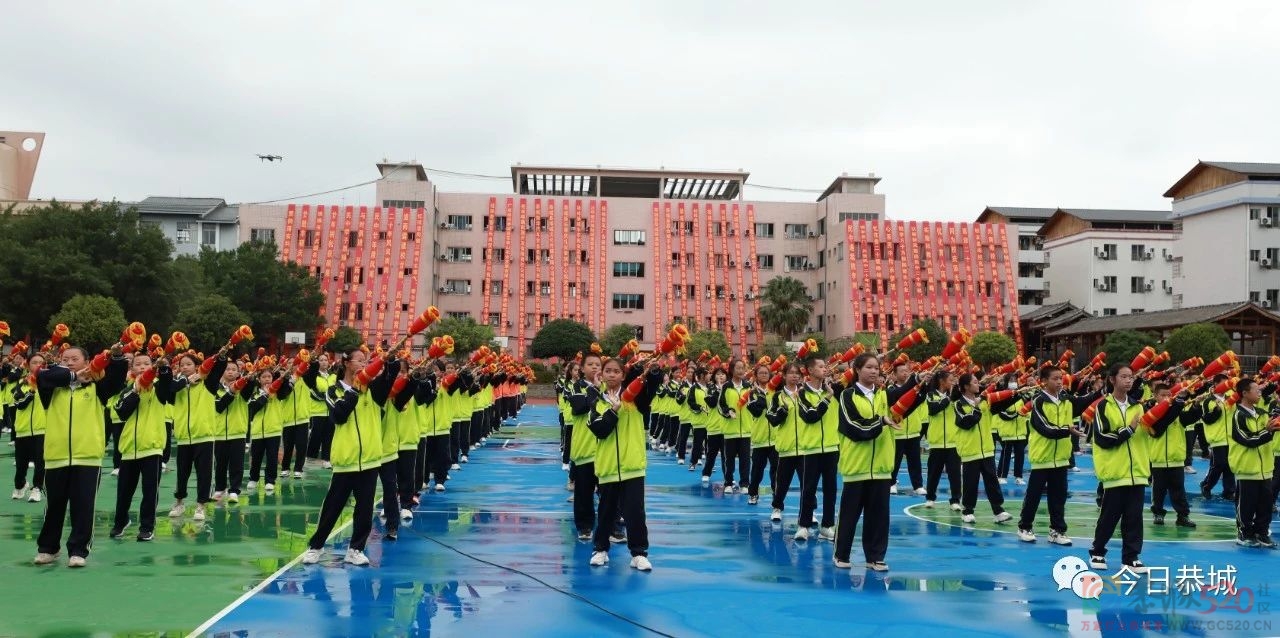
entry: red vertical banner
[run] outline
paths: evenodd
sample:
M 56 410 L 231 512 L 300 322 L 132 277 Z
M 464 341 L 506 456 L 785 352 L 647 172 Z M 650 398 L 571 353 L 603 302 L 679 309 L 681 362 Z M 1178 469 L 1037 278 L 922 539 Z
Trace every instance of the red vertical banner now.
M 425 241 L 424 229 L 426 213 L 424 208 L 418 208 L 415 213 L 414 228 L 414 240 L 411 247 L 412 261 L 414 265 L 414 274 L 411 280 L 410 299 L 407 313 L 397 307 L 393 308 L 393 316 L 400 318 L 397 325 L 408 325 L 418 313 L 418 296 L 422 275 L 422 266 L 425 262 L 422 258 L 422 247 Z M 398 300 L 391 300 L 387 303 L 398 303 Z
M 910 307 L 908 299 L 910 288 L 910 279 L 909 274 L 906 270 L 906 224 L 901 220 L 892 225 L 893 229 L 891 251 L 892 262 L 890 266 L 893 278 L 894 300 L 894 313 L 896 320 L 895 330 L 902 330 L 909 326 L 909 321 L 904 322 L 910 315 Z
M 596 334 L 602 334 L 606 327 L 600 320 L 595 308 L 604 301 L 603 285 L 597 281 L 595 263 L 606 260 L 605 254 L 594 249 L 593 234 L 589 234 L 584 239 L 588 254 L 593 254 L 593 262 L 586 264 L 586 289 L 581 293 L 584 297 L 584 322 L 588 323 Z M 608 232 L 602 230 L 596 200 L 591 200 L 588 207 L 591 232 Z
M 924 223 L 922 227 L 924 232 L 926 250 L 929 255 L 926 281 L 931 284 L 929 299 L 932 305 L 930 316 L 947 330 L 947 322 L 944 317 L 947 313 L 944 294 L 946 278 L 943 263 L 942 241 L 940 233 L 940 222 Z
M 663 301 L 666 295 L 662 285 L 661 275 L 664 269 L 659 265 L 663 263 L 661 259 L 661 248 L 662 240 L 670 231 L 669 227 L 663 224 L 659 204 L 656 200 L 651 206 L 652 229 L 653 227 L 652 248 L 653 263 L 652 274 L 654 283 L 653 288 L 653 333 L 655 337 L 663 331 Z M 666 203 L 666 207 L 669 218 L 670 204 Z
M 974 224 L 974 230 L 977 246 L 976 250 L 979 255 L 986 255 L 978 264 L 982 286 L 979 299 L 982 312 L 989 330 L 1002 331 L 1000 324 L 995 315 L 995 306 L 992 302 L 993 287 L 998 280 L 994 267 L 996 255 L 992 249 L 993 239 L 993 233 L 991 224 Z
M 858 313 L 855 318 L 855 322 L 860 326 L 860 331 L 874 331 L 875 327 L 870 319 L 873 309 L 874 300 L 871 296 L 869 263 L 871 256 L 867 238 L 867 220 L 859 220 L 857 226 L 857 238 L 859 258 L 859 274 L 857 280 Z
M 735 294 L 737 314 L 737 328 L 741 353 L 744 357 L 749 354 L 748 349 L 746 327 L 746 302 L 745 298 L 747 290 L 745 286 L 744 275 L 744 267 L 741 240 L 742 211 L 739 204 L 735 203 L 732 206 L 732 216 L 733 231 L 729 238 L 733 248 L 734 269 L 737 275 L 736 290 Z
M 679 293 L 677 297 L 680 301 L 680 308 L 679 313 L 684 322 L 689 322 L 688 272 L 690 267 L 686 259 L 688 252 L 687 210 L 685 202 L 679 202 L 677 208 L 677 218 L 679 225 L 679 236 L 678 249 L 680 254 L 678 260 L 673 260 L 679 272 Z
M 923 255 L 919 250 L 917 221 L 908 222 L 909 244 L 904 253 L 908 257 L 912 286 L 910 294 L 912 301 L 912 307 L 905 322 L 909 327 L 917 317 L 926 317 L 922 285 L 922 274 L 921 259 Z
M 292 261 L 293 247 L 292 239 L 295 223 L 295 218 L 297 211 L 295 204 L 288 204 L 286 211 L 285 221 L 283 235 L 278 243 L 282 252 L 282 261 L 287 262 Z
M 336 265 L 334 258 L 334 253 L 337 242 L 337 228 L 339 221 L 337 206 L 331 206 L 328 215 L 328 235 L 325 241 L 325 255 L 322 270 L 327 295 L 325 304 L 329 306 L 329 314 L 336 317 L 338 309 L 336 296 L 334 292 L 333 282 Z M 340 322 L 343 319 L 339 317 Z
M 405 229 L 401 226 L 396 224 L 397 216 L 394 208 L 387 208 L 384 212 L 386 217 L 387 239 L 382 241 L 381 248 L 385 276 L 381 278 L 379 286 L 379 297 L 389 303 L 393 302 L 390 290 L 390 282 L 394 280 L 398 282 L 402 276 L 402 265 L 397 265 L 393 260 L 393 243 L 398 243 L 404 239 Z M 380 328 L 382 332 L 387 332 L 387 327 L 383 324 Z M 375 218 L 380 211 L 375 207 Z M 398 303 L 399 297 L 397 296 L 394 301 Z
M 878 324 L 882 342 L 889 341 L 886 307 L 889 296 L 888 286 L 888 279 L 885 275 L 885 248 L 887 244 L 882 236 L 882 231 L 888 222 L 877 220 L 871 225 L 871 239 L 873 246 L 875 277 L 878 282 L 878 298 L 876 306 L 878 313 Z
M 963 279 L 959 264 L 959 247 L 956 235 L 955 222 L 947 222 L 946 227 L 946 240 L 950 248 L 949 278 L 952 283 L 952 295 L 953 311 L 956 316 L 957 328 L 966 327 L 963 320 L 964 312 L 963 301 L 959 294 L 959 284 Z
M 970 325 L 983 330 L 987 329 L 985 322 L 979 319 L 977 300 L 978 289 L 981 285 L 982 278 L 978 274 L 979 268 L 976 262 L 978 255 L 975 244 L 970 235 L 970 225 L 962 222 L 959 226 L 960 238 L 967 277 L 966 295 L 967 299 L 970 319 Z
M 349 285 L 349 293 L 345 294 L 354 309 L 356 303 L 360 303 L 360 293 L 366 290 L 362 283 L 361 270 L 366 262 L 365 255 L 365 245 L 366 235 L 364 226 L 367 220 L 367 207 L 361 206 L 358 210 L 358 216 L 355 223 L 356 245 L 353 251 L 352 275 Z M 366 329 L 372 321 L 374 307 L 366 302 L 358 325 Z M 367 293 L 368 301 L 372 301 L 372 294 Z
M 482 255 L 484 271 L 482 283 L 480 288 L 482 296 L 482 317 L 478 320 L 482 323 L 488 324 L 491 307 L 492 290 L 494 281 L 493 277 L 494 251 L 496 224 L 496 213 L 497 201 L 496 197 L 490 197 L 487 211 L 485 227 L 485 247 Z M 494 326 L 495 334 L 498 334 L 498 326 Z M 416 306 L 412 309 L 416 312 Z
M 528 211 L 528 202 L 527 198 L 521 198 L 519 205 L 519 219 L 518 249 L 515 258 L 519 264 L 518 291 L 516 295 L 516 314 L 514 321 L 516 336 L 516 350 L 517 356 L 524 356 L 524 343 L 527 319 L 526 306 L 526 294 L 528 294 L 527 265 L 528 226 L 529 222 Z M 538 292 L 538 282 L 534 280 L 532 294 L 536 296 Z M 536 222 L 533 226 L 536 233 Z
M 311 275 L 318 277 L 315 270 L 316 260 L 316 251 L 314 245 L 305 247 L 300 235 L 312 229 L 309 218 L 310 206 L 302 205 L 297 226 L 298 232 L 293 235 L 287 235 L 282 239 L 286 243 L 292 245 L 296 243 L 297 247 L 297 260 L 306 266 Z
M 729 329 L 733 322 L 732 315 L 732 306 L 727 297 L 732 291 L 732 274 L 728 265 L 730 259 L 728 229 L 728 206 L 722 202 L 719 206 L 718 216 L 720 245 L 719 252 L 721 256 L 720 273 L 725 291 L 725 296 L 722 300 L 724 307 L 723 316 L 725 320 L 726 327 L 724 331 L 732 352 L 734 348 L 734 338 L 733 331 Z
M 607 267 L 609 260 L 607 241 L 609 233 L 607 200 L 601 200 L 600 205 L 600 223 L 597 228 L 595 224 L 591 225 L 599 235 L 599 256 L 596 269 L 599 275 L 600 289 L 596 305 L 599 317 L 598 324 L 604 331 L 606 324 L 606 311 L 610 304 L 610 296 L 607 287 Z
M 747 227 L 744 232 L 749 234 L 749 242 L 748 259 L 751 264 L 751 290 L 753 297 L 748 313 L 755 322 L 755 336 L 752 340 L 753 344 L 763 342 L 760 336 L 764 332 L 759 312 L 761 303 L 759 299 L 760 287 L 760 265 L 757 250 L 757 237 L 755 229 L 755 212 L 754 205 L 748 203 L 746 207 L 747 221 Z
M 1008 245 L 1007 224 L 999 224 L 997 228 L 997 239 L 998 255 L 1003 261 L 1002 265 L 996 260 L 997 268 L 1003 268 L 1007 299 L 1007 314 L 1002 314 L 1002 318 L 1010 323 L 1020 353 L 1026 354 L 1023 336 L 1020 329 L 1017 288 L 1012 269 L 1013 255 L 1009 254 Z M 1001 331 L 1008 328 L 1001 326 Z M 999 293 L 997 284 L 997 294 Z
M 556 229 L 567 231 L 569 207 L 568 200 L 562 200 L 562 207 L 558 209 L 552 199 L 549 224 L 550 230 L 550 253 L 551 263 L 548 268 L 550 276 L 551 286 L 550 317 L 553 321 L 562 317 L 560 304 L 562 299 L 567 307 L 566 285 L 567 277 L 563 252 L 568 237 L 567 232 L 557 234 Z M 557 215 L 558 210 L 563 212 Z
M 397 251 L 397 274 L 394 298 L 383 297 L 383 303 L 388 304 L 392 302 L 398 303 L 406 297 L 407 292 L 404 288 L 407 282 L 403 272 L 408 269 L 410 280 L 417 275 L 417 264 L 409 262 L 408 255 L 408 228 L 410 228 L 410 212 L 408 208 L 402 208 L 398 216 L 401 231 L 395 235 L 389 235 L 389 240 L 396 237 Z M 385 334 L 389 333 L 388 340 L 392 337 L 400 337 L 399 332 L 405 328 L 402 324 L 388 327 L 380 326 L 379 330 Z
M 510 336 L 511 334 L 512 318 L 510 314 L 510 301 L 515 293 L 513 288 L 518 288 L 523 291 L 524 281 L 515 280 L 510 276 L 512 260 L 516 260 L 519 256 L 514 254 L 514 247 L 513 234 L 520 223 L 514 216 L 514 199 L 509 197 L 505 201 L 505 211 L 507 222 L 506 230 L 504 236 L 504 250 L 508 260 L 503 262 L 502 269 L 505 290 L 501 298 L 500 334 Z
M 533 276 L 535 287 L 532 330 L 535 334 L 540 327 L 540 323 L 543 289 L 543 238 L 546 232 L 542 225 L 544 217 L 542 213 L 542 200 L 534 199 L 534 247 Z M 549 201 L 549 205 L 553 207 L 553 203 Z M 522 344 L 521 352 L 525 351 Z
M 573 300 L 573 307 L 572 311 L 575 319 L 586 324 L 590 323 L 589 318 L 583 314 L 583 299 L 585 291 L 585 280 L 583 276 L 582 245 L 582 237 L 587 226 L 583 214 L 583 203 L 582 199 L 575 199 L 574 204 L 574 225 L 572 253 L 569 263 L 573 264 L 573 279 L 576 291 Z
M 699 220 L 699 204 L 693 203 L 691 207 L 691 215 L 693 222 L 692 238 L 694 263 L 690 264 L 694 273 L 694 311 L 696 315 L 692 323 L 706 329 L 710 326 L 703 326 L 703 299 L 704 295 L 702 279 L 703 268 L 697 262 L 708 257 L 702 246 L 702 235 L 699 231 L 699 227 L 706 228 L 710 223 L 706 218 Z
M 855 244 L 854 226 L 852 220 L 845 220 L 843 224 L 847 256 L 846 260 L 847 268 L 844 279 L 840 282 L 848 288 L 849 307 L 852 330 L 856 333 L 859 329 L 858 317 L 860 316 L 857 282 L 857 274 L 854 248 Z

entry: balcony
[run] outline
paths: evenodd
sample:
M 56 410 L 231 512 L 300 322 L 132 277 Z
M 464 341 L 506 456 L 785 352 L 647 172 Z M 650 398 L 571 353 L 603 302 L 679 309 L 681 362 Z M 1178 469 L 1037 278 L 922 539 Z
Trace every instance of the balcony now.
M 1037 264 L 1043 264 L 1047 262 L 1046 256 L 1044 250 L 1018 250 L 1017 255 L 1017 259 L 1018 263 Z
M 1017 277 L 1016 281 L 1017 289 L 1021 291 L 1043 291 L 1045 288 L 1045 279 L 1042 277 Z

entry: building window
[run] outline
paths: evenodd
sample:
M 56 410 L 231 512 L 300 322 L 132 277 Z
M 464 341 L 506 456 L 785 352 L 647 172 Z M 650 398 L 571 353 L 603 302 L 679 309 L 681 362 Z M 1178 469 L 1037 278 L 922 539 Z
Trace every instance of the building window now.
M 195 226 L 195 222 L 177 222 L 176 226 L 175 243 L 180 244 L 192 243 L 191 233 Z
M 806 269 L 810 262 L 807 256 L 799 255 L 785 255 L 785 267 L 787 271 L 796 270 L 801 270 Z
M 1138 293 L 1145 292 L 1145 277 L 1131 277 L 1131 293 Z
M 403 276 L 408 277 L 412 277 L 415 270 L 411 267 L 405 267 L 402 272 Z
M 849 220 L 859 221 L 860 220 L 875 220 L 879 217 L 874 213 L 856 212 L 840 212 L 838 215 L 838 221 L 842 222 Z
M 1258 220 L 1261 215 L 1261 208 L 1251 207 L 1249 210 L 1249 220 Z
M 1271 221 L 1273 225 L 1277 225 L 1277 222 L 1280 222 L 1280 206 L 1268 206 L 1266 209 L 1266 217 Z
M 202 245 L 212 248 L 217 246 L 217 239 L 218 229 L 216 225 L 202 225 L 201 229 L 202 237 Z
M 341 302 L 339 308 L 339 317 L 340 321 L 345 321 L 349 320 L 350 316 L 350 302 Z
M 414 209 L 425 207 L 425 200 L 383 200 L 383 208 L 412 208 Z
M 457 311 L 448 311 L 445 315 L 449 318 L 464 320 L 471 318 L 471 313 L 464 311 L 461 312 Z
M 785 224 L 784 229 L 786 239 L 798 239 L 807 238 L 809 235 L 808 224 Z
M 346 268 L 344 275 L 344 283 L 349 284 L 355 283 L 356 284 L 363 284 L 363 267 L 352 267 L 350 266 Z
M 501 313 L 489 313 L 487 321 L 488 325 L 494 326 L 498 325 L 501 321 Z
M 253 228 L 250 232 L 250 240 L 267 243 L 275 243 L 275 228 Z
M 1252 262 L 1257 262 L 1260 258 L 1260 250 L 1256 249 L 1250 249 L 1249 252 L 1249 260 Z
M 358 232 L 354 231 L 348 231 L 347 236 L 347 246 L 350 248 L 356 248 L 358 245 Z
M 757 256 L 759 268 L 763 270 L 774 270 L 774 255 L 770 254 L 761 254 Z
M 1116 244 L 1104 244 L 1102 248 L 1102 258 L 1105 260 L 1118 260 L 1118 249 Z
M 545 281 L 541 281 L 539 284 L 539 292 L 540 296 L 545 297 L 551 297 L 551 286 L 550 282 Z
M 755 224 L 754 233 L 760 238 L 773 238 L 775 232 L 773 223 L 765 223 L 759 222 Z
M 303 247 L 309 248 L 314 247 L 318 248 L 319 244 L 317 236 L 317 231 L 313 230 L 301 230 L 299 239 Z
M 445 285 L 441 288 L 441 292 L 445 294 L 471 294 L 471 280 L 451 279 L 447 279 Z
M 503 294 L 504 290 L 504 281 L 494 281 L 487 284 L 488 291 L 491 296 L 499 296 Z
M 448 247 L 444 254 L 446 261 L 455 261 L 468 262 L 472 261 L 472 249 L 469 247 Z
M 496 231 L 505 231 L 507 228 L 507 216 L 494 216 L 493 221 L 493 229 Z M 487 231 L 490 229 L 490 219 L 487 215 L 483 221 L 483 229 Z
M 641 262 L 614 262 L 613 267 L 613 276 L 619 278 L 626 278 L 631 277 L 635 278 L 644 277 L 644 264 Z
M 1274 309 L 1280 306 L 1280 289 L 1268 289 L 1266 292 L 1266 307 Z
M 579 290 L 578 283 L 576 282 L 569 282 L 567 285 L 567 296 L 571 298 L 577 298 Z
M 646 235 L 645 231 L 639 230 L 614 230 L 614 245 L 632 245 L 641 246 L 645 245 Z
M 1102 316 L 1116 316 L 1117 312 L 1115 308 L 1102 308 Z
M 364 303 L 356 303 L 355 306 L 354 319 L 359 321 L 364 319 L 364 313 L 363 311 L 364 307 Z
M 456 230 L 472 230 L 472 215 L 448 215 L 447 220 L 444 225 L 447 229 Z
M 1133 244 L 1131 247 L 1131 261 L 1143 261 L 1147 259 L 1147 252 L 1145 246 L 1141 244 Z
M 644 295 L 640 294 L 626 293 L 614 293 L 612 297 L 612 308 L 615 310 L 639 310 L 644 308 Z
M 1145 312 L 1145 310 L 1141 308 L 1134 308 L 1130 310 L 1131 314 L 1139 314 Z
M 416 241 L 416 232 L 411 231 L 406 233 L 406 240 L 411 243 Z

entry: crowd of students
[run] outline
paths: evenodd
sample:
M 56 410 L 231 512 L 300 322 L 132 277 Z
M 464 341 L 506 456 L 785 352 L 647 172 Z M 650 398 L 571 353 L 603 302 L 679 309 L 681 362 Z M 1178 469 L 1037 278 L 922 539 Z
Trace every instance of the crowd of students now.
M 1071 546 L 1065 514 L 1069 477 L 1085 442 L 1098 478 L 1098 517 L 1089 554 L 1091 567 L 1105 570 L 1108 543 L 1120 527 L 1123 565 L 1138 574 L 1147 571 L 1141 560 L 1143 509 L 1149 502 L 1154 525 L 1166 524 L 1166 499 L 1176 515 L 1174 527 L 1194 528 L 1184 482 L 1196 449 L 1211 462 L 1200 492 L 1207 501 L 1220 478 L 1225 499 L 1237 502 L 1237 544 L 1274 549 L 1269 527 L 1280 487 L 1280 447 L 1270 440 L 1280 424 L 1276 376 L 1234 378 L 1221 371 L 1200 378 L 1181 366 L 1156 371 L 1136 362 L 1068 375 L 1063 363 L 991 374 L 937 367 L 926 369 L 903 358 L 883 363 L 876 355 L 860 354 L 848 364 L 816 358 L 773 366 L 737 360 L 721 365 L 689 361 L 665 368 L 628 369 L 621 362 L 586 353 L 567 365 L 558 386 L 564 468 L 568 470 L 578 538 L 595 543 L 591 565 L 606 565 L 610 543 L 627 540 L 634 568 L 651 569 L 643 511 L 644 449 L 701 473 L 701 484 L 709 485 L 719 456 L 724 495 L 745 494 L 747 506 L 759 504 L 763 485 L 771 489 L 771 521 L 782 522 L 786 497 L 798 479 L 800 498 L 794 540 L 834 540 L 836 567 L 851 568 L 851 546 L 860 522 L 866 568 L 886 571 L 890 496 L 902 494 L 924 496 L 923 508 L 936 508 L 944 475 L 949 486 L 948 505 L 962 526 L 977 524 L 977 503 L 984 494 L 995 524 L 1016 523 L 1017 539 L 1031 544 L 1038 540 L 1033 528 L 1042 500 L 1047 500 L 1049 544 Z M 644 374 L 643 392 L 632 402 L 619 402 L 609 391 Z M 1026 491 L 1018 511 L 1007 511 L 1004 490 L 1010 471 Z M 629 482 L 635 487 L 621 488 L 623 512 L 607 494 L 603 484 Z M 910 486 L 898 484 L 904 461 Z M 625 421 L 627 429 L 599 427 Z M 625 520 L 627 534 L 615 533 Z M 591 495 L 601 492 L 598 508 Z
M 273 492 L 277 480 L 303 479 L 307 457 L 333 473 L 316 531 L 302 562 L 315 563 L 349 497 L 355 496 L 354 532 L 343 560 L 352 565 L 368 565 L 363 549 L 372 526 L 377 487 L 380 482 L 387 540 L 396 540 L 400 520 L 412 520 L 412 509 L 426 491 L 443 492 L 454 471 L 524 404 L 528 375 L 518 366 L 462 366 L 441 357 L 411 364 L 388 353 L 371 364 L 368 348 L 323 354 L 292 366 L 269 357 L 234 359 L 224 350 L 205 359 L 190 351 L 169 356 L 143 351 L 127 353 L 119 345 L 94 356 L 79 346 L 35 353 L 13 350 L 0 361 L 0 403 L 15 452 L 14 499 L 44 504 L 45 512 L 34 561 L 38 566 L 55 563 L 62 549 L 64 525 L 69 514 L 71 527 L 65 543 L 70 567 L 85 567 L 93 542 L 94 504 L 110 437 L 117 499 L 109 537 L 120 540 L 136 521 L 138 542 L 154 541 L 160 476 L 175 461 L 177 473 L 169 518 L 203 521 L 212 503 L 237 506 L 242 492 Z M 143 495 L 136 520 L 130 509 L 139 487 Z M 243 484 L 247 456 L 249 481 Z

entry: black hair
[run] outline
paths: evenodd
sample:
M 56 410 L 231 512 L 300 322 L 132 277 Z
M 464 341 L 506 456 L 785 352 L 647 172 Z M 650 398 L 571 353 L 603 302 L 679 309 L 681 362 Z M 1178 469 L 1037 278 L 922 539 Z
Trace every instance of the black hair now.
M 83 358 L 87 360 L 91 358 L 91 357 L 87 349 L 81 346 L 68 346 L 67 350 L 78 350 L 81 354 Z
M 943 369 L 938 372 L 929 380 L 928 387 L 930 391 L 935 392 L 940 390 L 940 384 L 942 380 L 954 374 L 954 373 L 949 370 Z
M 1250 391 L 1256 382 L 1252 379 L 1247 377 L 1243 377 L 1237 382 L 1235 388 L 1237 395 L 1242 395 Z
M 602 362 L 601 371 L 608 365 L 612 363 L 617 365 L 621 369 L 625 372 L 626 367 L 620 359 L 615 358 L 611 358 Z
M 953 388 L 953 397 L 958 398 L 962 397 L 964 393 L 964 388 L 970 383 L 975 380 L 975 376 L 971 373 L 965 373 L 960 375 L 957 382 Z
M 1042 367 L 1039 371 L 1038 376 L 1041 381 L 1045 381 L 1049 379 L 1055 371 L 1061 373 L 1061 369 L 1055 366 L 1049 367 Z
M 1157 393 L 1161 391 L 1172 389 L 1169 383 L 1162 381 L 1160 381 L 1153 384 L 1152 387 L 1153 393 Z
M 1230 378 L 1227 374 L 1223 373 L 1219 373 L 1214 376 L 1211 383 L 1215 384 L 1219 383 Z
M 1116 363 L 1110 367 L 1106 376 L 1105 389 L 1108 393 L 1113 392 L 1115 387 L 1114 380 L 1121 371 L 1125 369 L 1128 369 L 1132 371 L 1132 369 L 1128 364 L 1120 363 Z
M 797 374 L 803 375 L 803 367 L 798 363 L 793 361 L 786 363 L 782 369 L 782 373 L 784 377 L 788 374 L 794 369 Z

